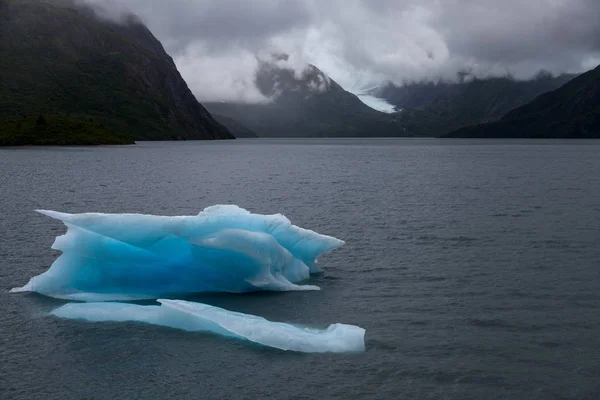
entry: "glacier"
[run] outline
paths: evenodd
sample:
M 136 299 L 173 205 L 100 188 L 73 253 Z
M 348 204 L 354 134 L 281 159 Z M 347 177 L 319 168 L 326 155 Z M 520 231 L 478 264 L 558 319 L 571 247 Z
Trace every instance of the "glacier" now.
M 279 291 L 302 290 L 319 290 L 317 286 L 300 284 L 313 273 L 319 272 L 317 257 L 342 246 L 344 241 L 295 226 L 283 214 L 265 215 L 255 214 L 234 205 L 218 205 L 207 208 L 195 216 L 159 216 L 135 214 L 112 214 L 94 213 L 70 214 L 45 210 L 37 210 L 43 214 L 61 221 L 67 226 L 67 234 L 57 237 L 52 248 L 63 252 L 47 271 L 32 278 L 25 286 L 12 289 L 12 292 L 34 292 L 61 299 L 83 301 L 118 301 L 167 297 L 176 294 L 207 292 L 226 292 L 239 293 L 263 290 Z
M 177 300 L 158 299 L 160 306 L 147 306 L 124 303 L 105 302 L 71 303 L 61 306 L 50 314 L 61 318 L 78 319 L 97 322 L 115 321 L 119 322 L 130 321 L 142 322 L 190 331 L 210 332 L 218 335 L 245 340 L 266 346 L 288 351 L 315 353 L 330 352 L 334 353 L 361 352 L 365 350 L 364 336 L 366 331 L 358 326 L 336 323 L 325 329 L 317 329 L 278 322 L 273 322 L 257 316 L 227 310 L 206 304 Z
M 386 100 L 369 94 L 363 93 L 354 93 L 364 104 L 371 108 L 384 113 L 391 114 L 397 112 L 396 107 L 390 103 Z

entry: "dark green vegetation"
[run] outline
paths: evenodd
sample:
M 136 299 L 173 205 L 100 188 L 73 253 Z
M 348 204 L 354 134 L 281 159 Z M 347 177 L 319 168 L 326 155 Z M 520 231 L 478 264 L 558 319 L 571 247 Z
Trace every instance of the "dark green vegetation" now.
M 132 138 L 128 135 L 116 133 L 102 124 L 89 120 L 73 119 L 63 115 L 41 115 L 37 117 L 27 117 L 11 120 L 4 120 L 0 125 L 0 146 L 41 145 L 104 145 L 112 144 L 117 145 L 134 144 Z
M 527 103 L 543 93 L 556 89 L 572 79 L 574 75 L 562 75 L 555 78 L 546 73 L 540 73 L 535 79 L 527 81 L 518 81 L 510 77 L 464 80 L 457 83 L 420 83 L 397 87 L 388 85 L 378 89 L 375 94 L 387 100 L 398 108 L 403 110 L 401 114 L 401 122 L 406 130 L 418 136 L 439 136 L 462 127 L 498 120 L 508 112 Z
M 219 139 L 233 138 L 229 131 L 215 120 L 194 97 L 161 44 L 143 24 L 133 16 L 119 24 L 97 17 L 92 9 L 73 6 L 75 2 L 66 0 L 0 0 L 0 124 L 2 133 L 11 131 L 15 121 L 24 117 L 36 117 L 40 115 L 69 115 L 69 118 L 57 118 L 57 125 L 69 126 L 73 136 L 67 142 L 77 143 L 76 137 L 88 137 L 95 131 L 105 138 L 109 130 L 125 134 L 136 140 Z M 85 135 L 76 135 L 71 122 L 80 121 L 83 127 L 90 118 L 99 125 L 87 126 Z M 55 132 L 54 128 L 45 132 Z
M 594 69 L 579 76 L 558 89 L 544 94 L 527 104 L 511 111 L 504 116 L 499 121 L 461 129 L 451 133 L 446 137 L 517 138 L 600 138 L 600 65 Z
M 262 62 L 256 77 L 256 84 L 262 94 L 274 100 L 265 104 L 223 103 L 206 103 L 207 108 L 213 113 L 235 119 L 262 137 L 357 137 L 380 136 L 406 136 L 393 115 L 386 114 L 372 109 L 363 103 L 353 94 L 346 91 L 317 68 L 311 65 L 299 78 L 291 69 L 279 68 L 274 63 Z

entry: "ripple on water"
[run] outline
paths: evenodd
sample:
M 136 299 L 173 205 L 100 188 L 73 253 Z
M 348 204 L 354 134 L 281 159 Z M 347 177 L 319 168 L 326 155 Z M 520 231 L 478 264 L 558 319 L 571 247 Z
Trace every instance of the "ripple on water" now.
M 189 399 L 267 398 L 410 399 L 598 399 L 600 324 L 598 221 L 600 217 L 600 142 L 546 142 L 402 140 L 263 140 L 227 142 L 142 143 L 129 147 L 70 149 L 43 148 L 0 151 L 0 236 L 0 281 L 7 290 L 48 268 L 58 254 L 48 248 L 64 228 L 31 212 L 38 208 L 59 209 L 66 212 L 134 212 L 171 215 L 193 214 L 212 204 L 236 204 L 257 213 L 283 213 L 295 224 L 344 239 L 347 245 L 319 261 L 325 273 L 310 280 L 323 289 L 313 293 L 196 295 L 190 299 L 279 321 L 322 327 L 337 321 L 366 327 L 367 352 L 359 355 L 305 355 L 260 349 L 243 343 L 140 324 L 88 324 L 82 321 L 60 321 L 44 314 L 61 304 L 37 296 L 0 294 L 0 399 L 164 398 Z

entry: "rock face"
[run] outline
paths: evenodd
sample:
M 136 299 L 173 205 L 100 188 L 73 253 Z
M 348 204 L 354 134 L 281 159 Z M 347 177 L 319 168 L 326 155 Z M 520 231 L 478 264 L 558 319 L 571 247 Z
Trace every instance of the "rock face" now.
M 12 119 L 42 114 L 67 116 L 71 118 L 86 120 L 92 119 L 118 132 L 128 134 L 138 140 L 211 139 L 229 139 L 233 137 L 227 129 L 216 121 L 196 99 L 179 73 L 172 59 L 144 24 L 133 15 L 116 22 L 104 18 L 94 9 L 78 6 L 70 0 L 0 0 L 0 120 Z
M 395 116 L 377 111 L 362 103 L 358 97 L 345 90 L 316 67 L 311 65 L 301 72 L 282 67 L 274 62 L 262 62 L 257 72 L 255 82 L 261 93 L 272 101 L 263 104 L 226 103 L 220 102 L 206 104 L 207 108 L 214 114 L 235 119 L 253 131 L 260 137 L 356 137 L 407 136 L 396 122 Z
M 572 79 L 575 75 L 563 75 L 554 77 L 546 73 L 540 73 L 535 79 L 524 81 L 518 81 L 509 77 L 467 80 L 456 83 L 416 83 L 399 87 L 388 84 L 377 88 L 374 94 L 387 100 L 398 108 L 403 110 L 400 117 L 403 125 L 407 130 L 418 136 L 439 136 L 463 127 L 487 122 L 496 121 L 512 110 L 527 103 L 542 94 L 558 88 Z
M 579 76 L 558 89 L 544 94 L 527 104 L 511 111 L 498 121 L 460 129 L 450 133 L 447 137 L 492 138 L 600 138 L 600 65 L 594 69 Z

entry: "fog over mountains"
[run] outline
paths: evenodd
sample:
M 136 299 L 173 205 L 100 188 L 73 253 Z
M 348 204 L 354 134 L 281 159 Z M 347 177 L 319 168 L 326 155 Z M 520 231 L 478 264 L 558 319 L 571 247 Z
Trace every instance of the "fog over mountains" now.
M 510 75 L 518 79 L 529 79 L 543 69 L 557 75 L 564 73 L 580 73 L 595 67 L 600 61 L 600 2 L 593 0 L 509 0 L 503 1 L 437 0 L 332 0 L 328 1 L 304 0 L 290 2 L 275 0 L 257 0 L 250 2 L 239 0 L 174 0 L 167 2 L 160 0 L 80 0 L 89 3 L 102 4 L 112 18 L 120 18 L 126 10 L 134 11 L 163 43 L 193 91 L 200 101 L 238 101 L 260 103 L 266 100 L 254 83 L 254 76 L 259 67 L 261 54 L 280 52 L 288 53 L 295 67 L 301 69 L 312 63 L 347 90 L 360 95 L 364 90 L 387 81 L 401 87 L 406 83 L 428 81 L 455 81 L 458 73 L 466 71 L 479 78 Z M 379 103 L 375 108 L 386 109 L 387 105 Z

